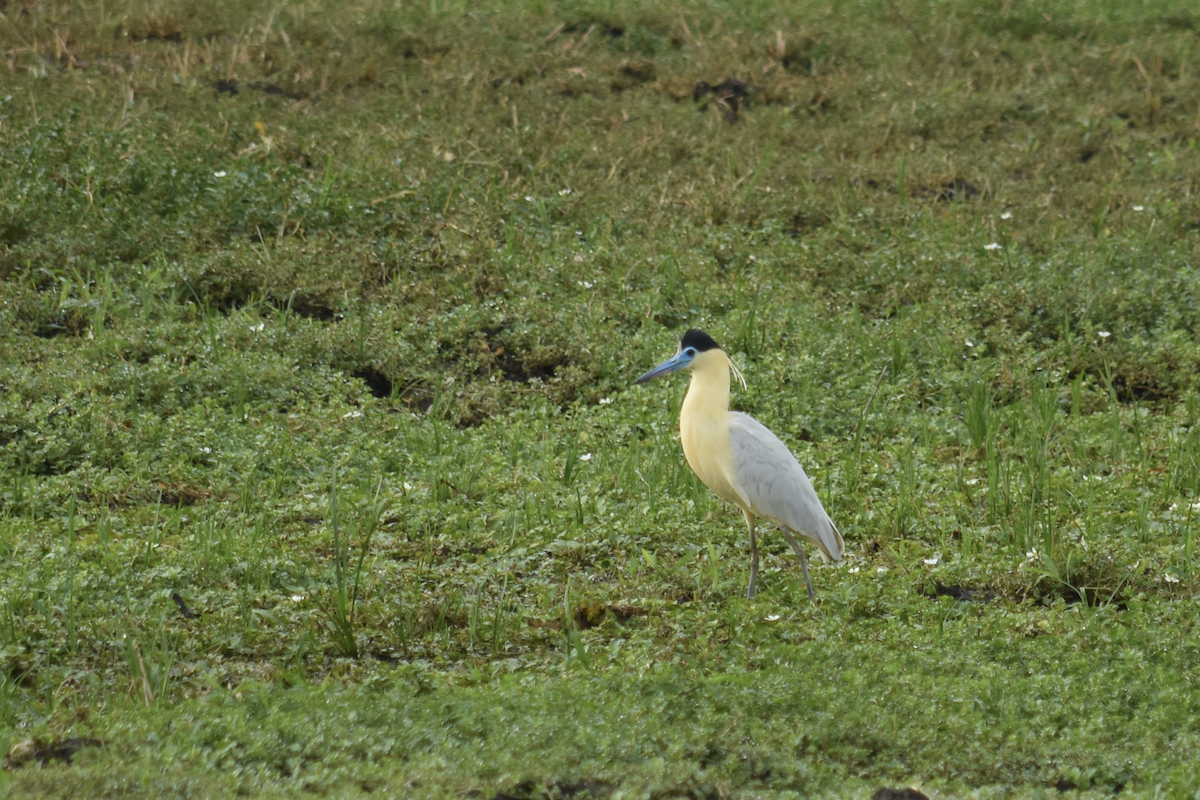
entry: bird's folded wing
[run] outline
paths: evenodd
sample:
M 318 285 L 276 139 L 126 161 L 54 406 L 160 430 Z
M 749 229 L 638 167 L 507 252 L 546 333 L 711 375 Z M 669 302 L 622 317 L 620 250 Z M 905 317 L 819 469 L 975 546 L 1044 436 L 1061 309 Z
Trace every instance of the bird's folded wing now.
M 823 507 L 809 479 L 794 456 L 782 441 L 763 425 L 747 415 L 734 412 L 730 419 L 730 441 L 734 483 L 754 514 L 782 525 L 810 539 L 832 560 L 840 560 L 844 550 L 842 538 Z

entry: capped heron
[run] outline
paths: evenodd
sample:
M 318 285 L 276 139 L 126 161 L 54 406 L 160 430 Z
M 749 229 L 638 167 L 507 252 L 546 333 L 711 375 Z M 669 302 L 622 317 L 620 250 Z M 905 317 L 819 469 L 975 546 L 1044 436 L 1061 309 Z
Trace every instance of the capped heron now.
M 716 495 L 740 508 L 748 525 L 751 556 L 748 598 L 754 598 L 759 562 L 755 531 L 757 517 L 777 525 L 799 560 L 810 600 L 814 595 L 805 552 L 792 534 L 796 532 L 816 545 L 825 563 L 840 561 L 845 549 L 843 538 L 825 510 L 806 473 L 784 443 L 766 427 L 746 414 L 729 410 L 731 372 L 746 387 L 741 372 L 708 334 L 694 329 L 683 334 L 677 354 L 633 381 L 636 385 L 687 368 L 693 373 L 680 413 L 681 440 L 686 460 L 695 474 Z

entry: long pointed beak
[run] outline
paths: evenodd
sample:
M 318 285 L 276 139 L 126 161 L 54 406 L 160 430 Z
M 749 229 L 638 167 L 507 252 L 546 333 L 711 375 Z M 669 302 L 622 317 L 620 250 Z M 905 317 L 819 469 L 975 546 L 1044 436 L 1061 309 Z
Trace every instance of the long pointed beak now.
M 635 385 L 647 382 L 654 379 L 680 370 L 688 366 L 691 360 L 681 352 L 670 359 L 657 366 L 639 377 L 633 383 Z

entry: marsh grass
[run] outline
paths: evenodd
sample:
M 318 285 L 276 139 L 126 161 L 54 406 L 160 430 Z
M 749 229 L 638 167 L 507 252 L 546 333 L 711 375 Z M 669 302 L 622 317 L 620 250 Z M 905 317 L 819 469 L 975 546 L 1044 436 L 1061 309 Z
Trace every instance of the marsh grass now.
M 0 741 L 18 753 L 73 736 L 104 741 L 66 763 L 6 765 L 0 783 L 10 796 L 181 796 L 397 793 L 412 796 L 869 796 L 881 785 L 917 784 L 942 796 L 1041 796 L 1051 792 L 1187 797 L 1196 791 L 1197 717 L 1191 689 L 1200 475 L 1197 53 L 1200 18 L 1172 2 L 733 4 L 592 3 L 93 3 L 8 3 L 0 16 Z M 732 402 L 773 428 L 800 458 L 850 546 L 846 566 L 813 570 L 819 599 L 810 605 L 785 543 L 766 531 L 759 596 L 746 601 L 747 544 L 741 517 L 711 496 L 683 463 L 675 433 L 683 380 L 630 388 L 629 380 L 670 353 L 688 326 L 712 332 L 748 375 Z
M 371 540 L 379 525 L 384 509 L 381 499 L 383 488 L 382 479 L 377 485 L 374 496 L 370 497 L 366 509 L 359 511 L 359 518 L 349 525 L 339 516 L 338 471 L 335 463 L 331 470 L 328 518 L 333 540 L 333 556 L 335 580 L 333 601 L 327 612 L 332 629 L 334 646 L 343 657 L 356 658 L 359 654 L 356 628 L 356 612 L 363 587 L 364 569 L 370 549 Z M 351 543 L 356 534 L 359 540 L 356 546 Z

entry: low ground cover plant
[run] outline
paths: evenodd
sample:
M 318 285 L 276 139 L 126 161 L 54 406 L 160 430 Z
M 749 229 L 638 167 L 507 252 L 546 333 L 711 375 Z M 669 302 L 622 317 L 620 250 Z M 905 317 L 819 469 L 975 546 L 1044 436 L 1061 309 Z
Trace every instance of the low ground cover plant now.
M 881 787 L 915 786 L 929 796 L 1190 796 L 1200 789 L 1194 538 L 1200 506 L 1198 225 L 1200 14 L 1177 2 L 718 2 L 112 3 L 0 2 L 0 742 L 2 791 L 13 797 L 395 796 L 488 798 L 870 796 Z M 630 387 L 693 326 L 710 332 L 746 373 L 733 405 L 760 418 L 795 451 L 848 543 L 846 565 L 813 570 L 818 599 L 810 603 L 785 542 L 766 532 L 758 596 L 746 600 L 746 528 L 687 471 L 675 432 L 683 379 Z

